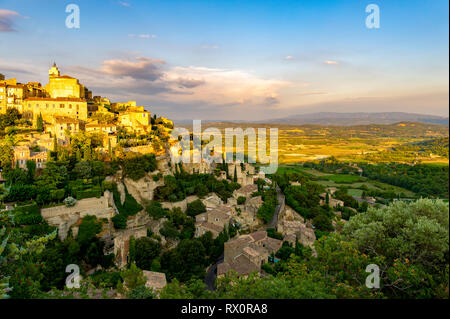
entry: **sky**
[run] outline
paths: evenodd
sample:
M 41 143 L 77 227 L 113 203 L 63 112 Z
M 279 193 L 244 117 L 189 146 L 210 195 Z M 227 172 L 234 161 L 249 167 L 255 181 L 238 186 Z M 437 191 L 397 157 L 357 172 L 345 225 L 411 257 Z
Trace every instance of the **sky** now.
M 136 101 L 152 112 L 176 120 L 190 119 L 215 120 L 262 120 L 315 112 L 380 112 L 397 111 L 448 116 L 449 96 L 449 2 L 445 0 L 398 0 L 284 1 L 246 0 L 202 1 L 104 0 L 100 1 L 22 0 L 0 0 L 0 72 L 8 78 L 17 78 L 19 82 L 38 81 L 45 85 L 48 81 L 48 69 L 55 61 L 62 73 L 76 77 L 96 95 L 108 97 L 114 102 Z M 380 9 L 379 28 L 366 28 L 366 6 L 375 3 Z M 80 28 L 67 28 L 66 19 L 71 13 L 65 12 L 68 4 L 76 4 L 80 11 Z

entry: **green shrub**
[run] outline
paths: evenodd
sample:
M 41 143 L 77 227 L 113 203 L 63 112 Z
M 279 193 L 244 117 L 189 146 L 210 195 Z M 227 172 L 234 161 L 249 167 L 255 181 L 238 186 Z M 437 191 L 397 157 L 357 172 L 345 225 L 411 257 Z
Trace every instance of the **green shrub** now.
M 199 214 L 206 212 L 206 207 L 201 200 L 198 199 L 188 204 L 187 205 L 186 214 L 190 216 L 194 217 Z
M 118 229 L 125 229 L 127 224 L 127 216 L 126 216 L 122 214 L 118 214 L 111 219 L 113 223 L 115 228 Z
M 243 205 L 246 201 L 246 197 L 243 196 L 239 196 L 237 200 L 237 204 L 239 205 Z
M 149 215 L 150 216 L 155 219 L 159 219 L 165 217 L 166 215 L 166 210 L 162 208 L 161 202 L 153 201 L 146 207 L 146 210 Z
M 102 192 L 100 188 L 101 187 L 93 187 L 93 188 L 86 190 L 81 190 L 76 192 L 76 199 L 79 200 L 86 198 L 92 198 L 94 197 L 99 198 L 102 196 Z

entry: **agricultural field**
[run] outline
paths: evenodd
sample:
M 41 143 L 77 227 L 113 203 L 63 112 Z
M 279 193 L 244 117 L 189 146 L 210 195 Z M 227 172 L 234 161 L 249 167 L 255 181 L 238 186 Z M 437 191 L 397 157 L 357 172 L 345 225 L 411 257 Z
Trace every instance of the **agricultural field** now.
M 448 165 L 449 161 L 448 150 L 448 143 L 449 129 L 447 125 L 442 125 L 408 122 L 385 125 L 380 124 L 348 126 L 292 125 L 220 122 L 202 123 L 202 130 L 211 127 L 216 127 L 224 133 L 226 128 L 241 128 L 245 130 L 249 128 L 278 128 L 278 163 L 283 164 L 296 164 L 310 161 L 321 160 L 333 157 L 341 161 L 348 161 L 372 163 L 386 162 L 411 163 L 419 162 L 426 163 L 440 163 Z M 243 153 L 248 154 L 257 150 L 245 149 Z M 269 146 L 269 135 L 267 139 Z M 191 130 L 190 126 L 185 127 Z
M 294 165 L 280 165 L 277 172 L 278 174 L 291 173 L 299 173 L 316 179 L 316 182 L 326 187 L 344 188 L 348 189 L 348 195 L 361 197 L 364 189 L 385 192 L 393 192 L 406 198 L 415 198 L 415 193 L 406 189 L 392 185 L 368 179 L 368 178 L 356 175 L 342 174 L 329 174 L 321 172 L 315 169 Z

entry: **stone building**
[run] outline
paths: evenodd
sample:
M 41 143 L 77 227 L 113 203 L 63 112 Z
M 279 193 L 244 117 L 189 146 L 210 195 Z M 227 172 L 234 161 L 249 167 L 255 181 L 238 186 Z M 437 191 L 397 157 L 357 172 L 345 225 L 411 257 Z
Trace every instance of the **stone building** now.
M 67 75 L 61 75 L 59 69 L 55 62 L 49 71 L 49 82 L 45 87 L 48 94 L 50 98 L 73 98 L 84 99 L 88 97 L 88 90 L 84 86 L 79 83 L 78 79 L 71 77 Z
M 310 224 L 305 222 L 304 218 L 297 213 L 290 207 L 286 206 L 279 216 L 277 227 L 277 231 L 283 234 L 283 239 L 294 245 L 297 239 L 302 245 L 312 247 L 314 242 L 316 239 L 315 233 Z
M 167 284 L 166 276 L 165 273 L 143 270 L 143 273 L 147 280 L 145 286 L 148 288 L 152 289 L 154 293 L 159 294 L 159 293 Z
M 53 116 L 53 125 L 46 126 L 46 131 L 51 134 L 57 138 L 58 144 L 62 144 L 65 145 L 69 140 L 69 134 L 75 134 L 80 132 L 80 121 L 71 117 L 67 116 Z
M 230 206 L 223 205 L 216 208 L 203 213 L 196 216 L 195 229 L 196 227 L 195 237 L 199 237 L 207 232 L 210 231 L 215 239 L 225 227 L 229 225 L 231 221 L 231 214 L 232 210 Z
M 26 167 L 26 163 L 28 160 L 33 161 L 36 163 L 36 168 L 41 168 L 45 167 L 45 163 L 47 162 L 47 156 L 48 156 L 47 152 L 32 152 L 28 146 L 24 145 L 25 146 L 17 146 L 13 147 L 14 158 L 13 161 L 14 165 L 18 165 L 19 168 L 25 169 Z
M 225 243 L 224 248 L 224 262 L 218 265 L 217 272 L 218 277 L 224 276 L 228 272 L 232 270 L 236 271 L 239 276 L 246 276 L 255 271 L 259 272 L 263 264 L 267 262 L 270 255 L 277 252 L 282 247 L 282 242 L 283 241 L 268 237 L 266 231 L 259 231 L 246 235 L 242 235 Z
M 151 130 L 151 112 L 144 110 L 144 106 L 130 106 L 124 111 L 119 113 L 118 117 L 118 121 L 119 125 L 123 127 L 126 131 L 140 133 L 144 133 Z
M 252 194 L 258 191 L 258 188 L 256 184 L 249 184 L 247 185 L 242 187 L 238 189 L 233 192 L 233 196 L 236 200 L 237 199 L 240 197 L 250 198 Z

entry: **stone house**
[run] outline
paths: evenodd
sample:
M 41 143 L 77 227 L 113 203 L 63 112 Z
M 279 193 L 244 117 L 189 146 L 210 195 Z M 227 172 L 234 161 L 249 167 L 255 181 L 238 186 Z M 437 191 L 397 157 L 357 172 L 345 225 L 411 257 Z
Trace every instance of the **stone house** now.
M 26 162 L 30 160 L 35 162 L 37 168 L 41 168 L 45 167 L 45 163 L 47 162 L 47 156 L 48 156 L 47 152 L 31 152 L 29 146 L 17 146 L 13 147 L 14 157 L 13 163 L 19 167 L 19 168 L 26 169 Z
M 268 237 L 266 231 L 259 231 L 246 235 L 242 235 L 225 243 L 224 248 L 224 262 L 218 265 L 217 272 L 218 277 L 224 276 L 228 271 L 233 270 L 237 272 L 239 276 L 246 276 L 255 271 L 259 272 L 263 264 L 267 262 L 270 255 L 277 252 L 282 247 L 282 242 L 283 241 Z
M 143 270 L 143 273 L 147 280 L 145 284 L 146 287 L 152 289 L 154 293 L 159 294 L 159 291 L 163 289 L 167 284 L 166 276 L 165 273 Z
M 223 205 L 216 208 L 203 213 L 196 216 L 195 229 L 196 227 L 195 237 L 199 237 L 209 231 L 211 232 L 214 238 L 216 238 L 224 228 L 226 226 L 230 224 L 231 220 L 231 215 L 232 209 L 228 206 Z
M 314 231 L 308 222 L 305 222 L 304 218 L 297 213 L 290 207 L 286 206 L 284 210 L 279 216 L 279 220 L 277 226 L 277 231 L 283 234 L 283 239 L 294 245 L 297 239 L 302 245 L 311 247 L 316 239 Z

